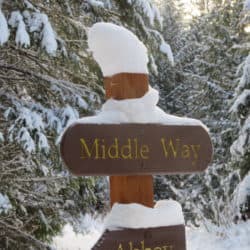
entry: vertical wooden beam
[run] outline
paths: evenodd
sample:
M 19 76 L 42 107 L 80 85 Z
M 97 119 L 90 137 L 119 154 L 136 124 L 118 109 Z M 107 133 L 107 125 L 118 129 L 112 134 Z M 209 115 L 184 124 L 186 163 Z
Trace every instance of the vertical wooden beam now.
M 111 207 L 115 202 L 124 204 L 133 203 L 138 203 L 144 205 L 144 206 L 153 207 L 153 179 L 151 175 L 139 176 L 111 176 L 110 179 L 110 199 Z
M 142 176 L 110 176 L 110 200 L 111 206 L 115 203 L 121 203 L 125 204 L 130 203 L 137 203 L 142 204 L 149 207 L 153 207 L 153 179 L 151 175 L 146 175 Z M 112 98 L 118 100 L 128 99 L 135 98 L 139 98 L 143 96 L 148 90 L 148 74 L 128 73 L 121 73 L 115 75 L 111 77 L 105 77 L 104 82 L 106 93 L 106 99 Z

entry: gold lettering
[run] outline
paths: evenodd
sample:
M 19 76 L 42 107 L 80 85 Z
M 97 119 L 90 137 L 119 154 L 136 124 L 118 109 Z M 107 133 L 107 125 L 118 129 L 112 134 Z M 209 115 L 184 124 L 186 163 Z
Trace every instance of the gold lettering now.
M 175 148 L 173 144 L 172 139 L 170 141 L 170 145 L 172 149 L 173 155 L 174 153 L 174 158 L 178 157 L 177 156 L 178 151 L 179 147 L 180 139 L 176 139 L 177 144 L 177 148 Z
M 197 160 L 199 156 L 198 150 L 199 152 L 200 149 L 200 145 L 191 145 L 191 148 L 193 153 L 194 161 L 193 160 L 192 165 L 196 165 Z
M 151 248 L 145 248 L 145 243 L 144 240 L 143 241 L 141 241 L 141 249 L 140 250 L 151 250 Z M 135 249 L 136 250 L 136 249 Z M 139 250 L 139 249 L 138 249 Z
M 144 155 L 144 154 L 148 154 L 149 152 L 149 146 L 147 145 L 142 145 L 142 146 L 140 150 L 140 155 L 142 159 L 147 159 L 150 157 L 148 155 Z
M 165 157 L 168 158 L 168 153 L 167 148 L 165 143 L 165 139 L 163 138 L 161 138 L 161 142 L 163 147 Z
M 164 246 L 163 245 L 162 250 L 173 250 L 174 249 L 172 245 L 168 245 L 170 246 Z
M 200 145 L 191 145 L 191 148 L 193 152 L 194 159 L 198 159 L 199 153 L 198 152 L 200 149 Z
M 125 145 L 121 147 L 121 155 L 123 159 L 132 159 L 132 154 L 131 150 L 132 152 L 131 145 L 131 139 L 128 139 L 128 144 L 125 144 Z M 127 151 L 127 154 L 125 154 L 125 151 Z
M 132 242 L 129 242 L 130 250 L 133 250 L 133 246 Z
M 135 151 L 135 159 L 136 159 L 140 158 L 138 156 L 138 139 L 136 138 L 134 139 Z
M 92 143 L 91 151 L 89 148 L 84 138 L 80 138 L 80 140 L 82 147 L 83 151 L 87 154 L 83 154 L 81 158 L 91 158 L 92 156 L 93 151 L 95 150 L 95 159 L 98 159 L 99 157 L 99 153 L 98 146 L 99 148 L 98 142 L 99 144 L 99 139 L 96 138 L 94 141 L 93 145 Z
M 174 146 L 172 139 L 170 139 L 168 144 L 167 146 L 166 142 L 164 138 L 161 138 L 161 142 L 163 147 L 165 157 L 168 158 L 170 154 L 171 151 L 172 153 L 172 154 L 174 157 L 175 159 L 177 156 L 179 145 L 179 141 L 181 140 L 177 139 L 176 138 L 177 145 Z M 169 150 L 168 148 L 169 146 Z
M 141 250 L 145 250 L 145 245 L 144 241 L 141 241 Z
M 123 250 L 122 244 L 120 242 L 118 249 L 116 250 Z
M 189 157 L 190 159 L 190 149 L 188 145 L 183 145 L 182 148 L 182 158 L 188 159 Z
M 122 243 L 120 243 L 118 249 L 116 250 L 123 250 Z
M 114 142 L 115 143 L 111 145 L 108 150 L 108 154 L 109 158 L 113 159 L 117 159 L 119 158 L 118 149 L 118 138 L 115 138 Z
M 147 247 L 145 246 L 145 242 L 144 240 L 139 243 L 141 243 L 141 247 L 139 248 L 135 247 L 132 241 L 131 240 L 128 244 L 129 248 L 129 250 L 172 250 L 174 249 L 173 245 L 161 246 L 163 247 L 158 246 L 150 248 L 151 247 Z M 120 243 L 117 250 L 123 250 L 123 246 L 122 243 Z
M 105 152 L 106 148 L 105 147 L 105 142 L 103 138 L 102 141 L 103 145 L 101 145 L 102 153 L 102 159 L 105 159 L 106 157 L 106 153 Z

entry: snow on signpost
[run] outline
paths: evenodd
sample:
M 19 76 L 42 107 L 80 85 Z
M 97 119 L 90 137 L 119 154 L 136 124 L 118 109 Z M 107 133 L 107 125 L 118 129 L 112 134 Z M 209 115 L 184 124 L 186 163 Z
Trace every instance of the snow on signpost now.
M 159 93 L 148 85 L 148 72 L 147 65 L 148 61 L 147 50 L 143 43 L 131 32 L 124 28 L 110 23 L 97 23 L 89 31 L 88 43 L 95 59 L 101 67 L 104 78 L 107 99 L 98 115 L 80 119 L 67 128 L 62 137 L 61 144 L 61 154 L 64 161 L 71 172 L 77 175 L 110 175 L 111 202 L 113 206 L 106 223 L 106 230 L 93 248 L 93 250 L 182 250 L 186 249 L 184 220 L 180 204 L 174 201 L 160 201 L 153 207 L 153 193 L 152 174 L 168 174 L 197 172 L 205 170 L 212 158 L 212 144 L 205 125 L 198 120 L 178 117 L 167 114 L 156 105 L 159 99 Z

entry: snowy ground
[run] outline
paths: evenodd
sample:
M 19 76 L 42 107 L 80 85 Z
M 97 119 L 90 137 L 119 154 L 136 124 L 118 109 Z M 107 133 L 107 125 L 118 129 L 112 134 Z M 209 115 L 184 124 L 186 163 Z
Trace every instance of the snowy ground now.
M 205 229 L 201 228 L 192 229 L 188 228 L 186 229 L 187 235 L 187 240 L 188 250 L 202 250 L 200 249 L 209 250 L 250 250 L 250 221 L 247 222 L 242 222 L 229 228 L 221 228 L 211 227 L 212 232 L 208 233 Z M 97 240 L 103 227 L 102 222 L 93 220 L 89 221 L 90 229 L 88 233 L 84 235 L 75 233 L 70 225 L 66 225 L 63 231 L 63 235 L 55 238 L 53 244 L 56 250 L 90 250 L 93 245 Z
M 209 233 L 203 229 L 187 229 L 187 236 L 188 250 L 198 250 L 202 249 L 207 250 L 250 250 L 250 221 L 247 222 L 244 222 L 234 225 L 229 228 L 214 228 L 213 232 Z

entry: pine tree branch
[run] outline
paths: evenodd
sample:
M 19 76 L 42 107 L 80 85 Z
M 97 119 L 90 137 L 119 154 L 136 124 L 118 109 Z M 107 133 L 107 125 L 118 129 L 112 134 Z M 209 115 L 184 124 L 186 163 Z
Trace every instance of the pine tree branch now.
M 3 226 L 1 227 L 8 229 L 6 230 L 11 231 L 21 236 L 21 237 L 26 239 L 32 242 L 40 249 L 50 249 L 52 248 L 48 245 L 35 238 L 29 234 L 9 224 L 4 222 L 5 221 L 0 220 L 0 226 Z

